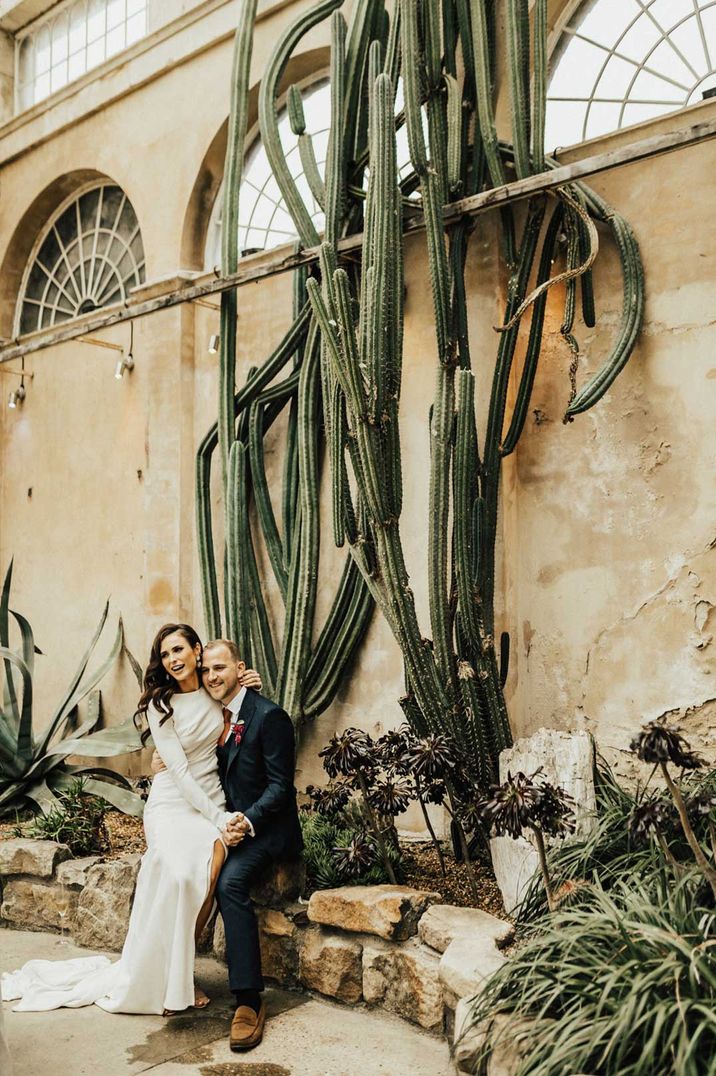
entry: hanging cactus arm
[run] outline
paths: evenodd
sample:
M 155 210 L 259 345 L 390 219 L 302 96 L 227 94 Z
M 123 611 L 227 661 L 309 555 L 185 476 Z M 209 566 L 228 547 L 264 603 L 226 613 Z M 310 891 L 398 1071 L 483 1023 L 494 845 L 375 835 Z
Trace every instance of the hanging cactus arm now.
M 597 231 L 593 221 L 579 203 L 564 189 L 558 189 L 559 196 L 581 219 L 587 231 L 589 239 L 589 252 L 584 262 L 570 266 L 562 273 L 545 281 L 533 290 L 520 304 L 505 324 L 495 327 L 495 331 L 503 333 L 511 329 L 518 323 L 525 312 L 544 292 L 558 284 L 570 282 L 588 271 L 596 259 L 599 249 L 599 241 Z M 579 248 L 577 244 L 574 249 L 577 255 Z
M 251 530 L 250 526 L 246 526 L 241 534 L 242 544 L 242 557 L 246 568 L 247 582 L 251 611 L 251 634 L 254 659 L 263 680 L 263 693 L 273 699 L 276 688 L 277 672 L 277 663 L 274 644 L 266 604 L 264 599 Z
M 284 565 L 283 547 L 273 509 L 265 470 L 264 447 L 264 396 L 258 398 L 252 403 L 249 413 L 249 454 L 254 497 L 265 543 L 275 578 L 284 603 L 286 599 L 287 583 L 287 575 Z
M 281 679 L 284 707 L 296 725 L 302 720 L 302 686 L 308 662 L 315 609 L 319 560 L 319 510 L 318 497 L 319 475 L 317 430 L 320 395 L 320 349 L 316 323 L 310 329 L 304 360 L 301 367 L 298 395 L 298 441 L 301 532 L 297 552 L 293 587 L 289 586 L 288 599 L 295 607 L 292 613 L 290 635 L 284 635 L 284 651 Z
M 370 621 L 374 606 L 368 587 L 353 557 L 348 557 L 345 562 L 341 581 L 328 616 L 320 634 L 305 677 L 306 699 L 304 707 L 305 717 L 312 719 L 319 715 L 330 701 L 346 670 L 352 662 L 358 645 Z
M 547 300 L 547 293 L 542 291 L 533 305 L 529 337 L 524 362 L 509 428 L 500 447 L 501 456 L 506 456 L 514 450 L 523 430 L 527 415 L 542 344 L 543 329 Z M 539 263 L 536 281 L 538 287 L 550 277 L 563 218 L 563 203 L 559 202 L 552 214 L 546 231 Z
M 248 523 L 247 449 L 243 443 L 236 441 L 232 445 L 230 457 L 230 478 L 227 502 L 226 568 L 227 576 L 227 607 L 226 614 L 228 635 L 237 645 L 244 660 L 250 666 L 251 657 L 250 607 L 246 566 L 242 553 L 242 534 Z
M 303 13 L 281 35 L 269 59 L 261 82 L 259 94 L 259 124 L 263 142 L 273 173 L 302 244 L 307 247 L 318 245 L 318 236 L 310 214 L 300 194 L 287 162 L 280 138 L 276 100 L 280 83 L 290 57 L 302 38 L 340 5 L 343 0 L 322 0 L 311 9 Z
M 567 409 L 567 417 L 571 418 L 591 408 L 608 390 L 631 356 L 642 325 L 645 301 L 643 268 L 637 242 L 631 228 L 619 214 L 609 210 L 607 218 L 619 252 L 622 267 L 623 285 L 622 317 L 619 335 L 610 356 L 601 368 L 576 395 Z
M 210 433 L 204 440 L 197 453 L 195 471 L 196 527 L 203 611 L 206 630 L 209 637 L 218 638 L 222 634 L 217 580 L 216 576 L 212 516 L 211 487 L 211 459 L 218 435 Z M 210 447 L 213 439 L 214 445 Z

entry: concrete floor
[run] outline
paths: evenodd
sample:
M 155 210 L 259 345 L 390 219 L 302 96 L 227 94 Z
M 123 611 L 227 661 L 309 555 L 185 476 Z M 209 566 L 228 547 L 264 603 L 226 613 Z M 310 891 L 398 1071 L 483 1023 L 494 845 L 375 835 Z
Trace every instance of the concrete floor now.
M 15 1076 L 119 1076 L 149 1072 L 156 1076 L 390 1076 L 446 1076 L 451 1072 L 446 1044 L 390 1015 L 345 1007 L 282 990 L 266 991 L 269 1018 L 263 1044 L 244 1056 L 230 1053 L 228 1035 L 233 1000 L 227 990 L 226 967 L 207 957 L 198 959 L 197 978 L 213 1001 L 205 1011 L 167 1018 L 108 1014 L 95 1006 L 73 1010 L 63 1009 L 45 1013 L 12 1013 L 12 1002 L 2 1006 Z M 0 930 L 0 963 L 4 970 L 15 969 L 31 958 L 64 959 L 86 953 L 65 939 L 49 934 Z

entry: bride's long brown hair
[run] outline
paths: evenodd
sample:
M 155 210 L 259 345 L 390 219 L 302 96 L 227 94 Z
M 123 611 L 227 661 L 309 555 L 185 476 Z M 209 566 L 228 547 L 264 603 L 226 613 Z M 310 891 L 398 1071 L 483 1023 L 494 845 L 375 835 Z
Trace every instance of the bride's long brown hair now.
M 149 661 L 144 675 L 143 690 L 133 720 L 140 733 L 141 743 L 145 744 L 150 735 L 146 720 L 147 709 L 151 702 L 162 715 L 161 725 L 172 716 L 171 698 L 177 689 L 177 682 L 163 666 L 161 656 L 162 643 L 167 636 L 176 633 L 180 634 L 192 648 L 203 646 L 196 632 L 190 625 L 169 623 L 160 628 L 152 644 Z

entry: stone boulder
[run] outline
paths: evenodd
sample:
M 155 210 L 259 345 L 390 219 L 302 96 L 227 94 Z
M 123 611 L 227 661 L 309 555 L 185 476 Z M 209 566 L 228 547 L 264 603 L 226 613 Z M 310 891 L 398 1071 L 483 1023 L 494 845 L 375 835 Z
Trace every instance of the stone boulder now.
M 298 976 L 298 930 L 293 921 L 282 912 L 269 908 L 257 909 L 262 969 L 263 975 L 285 986 L 291 986 L 296 984 Z
M 3 891 L 3 900 L 0 909 L 0 919 L 18 928 L 30 930 L 70 930 L 74 927 L 79 894 L 71 888 L 30 878 L 14 878 L 6 882 Z
M 492 937 L 488 935 L 471 937 L 458 935 L 447 947 L 439 961 L 439 972 L 440 980 L 445 990 L 456 998 L 473 997 L 482 987 L 486 979 L 503 965 L 506 959 L 498 950 Z
M 87 883 L 87 878 L 89 870 L 101 861 L 100 856 L 89 856 L 84 858 L 69 859 L 61 863 L 56 871 L 56 880 L 59 884 L 82 890 Z
M 510 1016 L 499 1015 L 494 1018 L 493 1046 L 486 1068 L 487 1076 L 513 1076 L 526 1052 L 530 1034 L 534 1032 L 534 1026 L 527 1021 Z M 457 1004 L 453 1037 L 452 1056 L 458 1076 L 473 1076 L 477 1073 L 480 1054 L 485 1038 L 485 1028 L 473 1023 L 471 1013 L 472 1006 L 467 998 Z
M 286 904 L 296 900 L 302 893 L 305 885 L 306 871 L 304 859 L 282 861 L 272 864 L 260 875 L 251 891 L 251 898 L 257 905 L 275 908 L 281 908 Z
M 17 838 L 0 842 L 0 878 L 11 875 L 31 875 L 37 878 L 52 878 L 56 865 L 71 856 L 70 849 L 65 845 L 53 841 Z
M 363 976 L 362 959 L 362 944 L 344 935 L 331 933 L 320 928 L 313 927 L 306 930 L 302 936 L 299 958 L 299 977 L 303 987 L 347 1003 L 354 1003 L 361 1000 Z
M 338 928 L 355 933 L 367 933 L 389 940 L 404 940 L 416 934 L 418 922 L 428 906 L 440 899 L 439 894 L 412 889 L 404 886 L 377 885 L 373 886 L 354 886 L 318 891 L 311 895 L 308 907 L 308 917 L 311 922 Z
M 500 755 L 500 780 L 505 781 L 508 772 L 515 773 L 520 771 L 530 775 L 541 768 L 547 780 L 562 787 L 573 798 L 576 818 L 576 833 L 583 836 L 596 825 L 596 794 L 594 781 L 595 751 L 593 738 L 585 731 L 571 732 L 542 728 L 531 737 L 518 740 L 513 746 L 502 751 Z M 539 868 L 539 861 L 536 849 L 526 833 L 523 838 L 495 837 L 490 842 L 493 866 L 507 912 L 511 913 L 523 899 L 531 879 Z
M 74 937 L 77 944 L 91 949 L 121 950 L 125 940 L 140 860 L 140 854 L 132 854 L 117 860 L 96 864 L 87 871 L 86 885 L 79 896 Z
M 531 881 L 539 869 L 539 859 L 537 850 L 530 840 L 523 837 L 515 839 L 506 836 L 490 838 L 490 852 L 496 880 L 501 892 L 505 909 L 510 914 L 515 911 L 525 896 Z
M 369 938 L 363 942 L 363 999 L 370 1004 L 380 1004 L 386 1009 L 434 1033 L 441 1033 L 443 1024 L 443 992 L 439 974 L 439 962 L 436 955 L 413 939 L 402 945 L 392 945 Z
M 515 931 L 511 923 L 481 910 L 436 904 L 428 908 L 418 924 L 418 933 L 421 941 L 440 953 L 444 953 L 453 940 L 458 937 L 490 939 L 498 948 L 510 941 Z
M 212 951 L 215 957 L 219 960 L 225 962 L 226 958 L 226 938 L 223 920 L 220 912 L 216 917 L 213 933 Z

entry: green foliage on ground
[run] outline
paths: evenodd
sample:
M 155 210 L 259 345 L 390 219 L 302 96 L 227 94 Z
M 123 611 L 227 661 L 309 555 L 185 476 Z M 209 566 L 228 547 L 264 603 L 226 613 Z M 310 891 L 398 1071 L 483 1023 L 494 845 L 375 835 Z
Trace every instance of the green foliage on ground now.
M 676 883 L 664 862 L 647 879 L 618 882 L 608 892 L 597 883 L 584 891 L 579 903 L 544 919 L 492 979 L 476 1004 L 474 1016 L 492 1029 L 491 1047 L 501 1034 L 510 1034 L 526 1051 L 514 1075 L 563 1076 L 567 1073 L 590 1073 L 605 1076 L 647 1076 L 674 1073 L 684 1076 L 708 1076 L 716 1072 L 716 915 L 701 875 L 694 869 Z M 530 1018 L 522 1030 L 493 1022 L 497 1014 Z M 478 1072 L 487 1073 L 487 1049 Z
M 341 868 L 341 859 L 335 850 L 349 847 L 354 840 L 362 840 L 364 833 L 364 828 L 359 817 L 352 811 L 330 818 L 313 811 L 301 811 L 299 815 L 302 829 L 307 876 L 307 885 L 310 890 L 332 888 L 348 884 L 357 885 L 385 884 L 389 881 L 386 870 L 378 854 L 374 851 L 371 865 L 359 874 L 351 875 Z M 395 869 L 400 867 L 400 854 L 396 848 L 391 848 L 391 856 Z
M 554 888 L 563 902 L 556 912 L 549 913 L 540 880 L 536 876 L 518 912 L 518 944 L 507 963 L 489 981 L 474 1003 L 471 1019 L 487 1031 L 475 1072 L 485 1076 L 491 1052 L 503 1034 L 523 1053 L 514 1076 L 563 1076 L 567 1073 L 589 1073 L 604 1076 L 652 1076 L 674 1072 L 682 1076 L 716 1075 L 716 907 L 710 886 L 694 860 L 667 795 L 659 789 L 623 789 L 603 761 L 598 768 L 596 825 L 587 835 L 574 838 L 551 850 L 548 857 Z M 714 860 L 716 849 L 713 843 L 716 770 L 683 777 L 680 783 L 697 838 Z M 662 808 L 662 825 L 638 838 L 633 822 L 638 812 L 657 804 Z
M 106 852 L 109 846 L 109 835 L 105 821 L 106 805 L 100 798 L 87 794 L 85 781 L 79 778 L 57 794 L 58 805 L 40 814 L 27 826 L 19 828 L 18 835 L 35 838 L 52 840 L 67 845 L 75 857 Z

